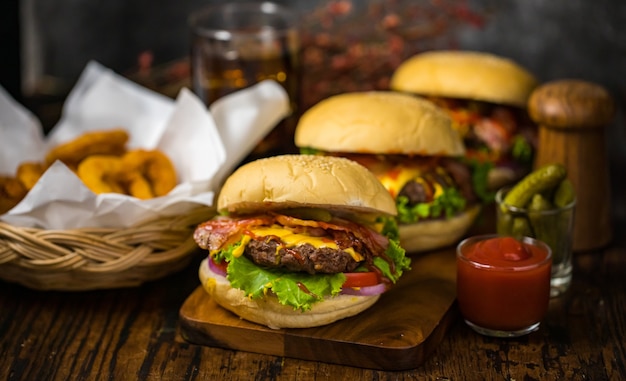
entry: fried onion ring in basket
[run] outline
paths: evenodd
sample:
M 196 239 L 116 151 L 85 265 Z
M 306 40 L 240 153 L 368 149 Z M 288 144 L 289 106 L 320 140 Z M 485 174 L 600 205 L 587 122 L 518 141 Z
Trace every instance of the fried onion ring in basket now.
M 16 178 L 4 176 L 0 176 L 0 214 L 3 214 L 7 211 L 11 209 L 20 202 L 27 192 L 27 190 L 21 182 Z
M 129 138 L 128 134 L 124 129 L 119 128 L 87 132 L 68 142 L 60 144 L 49 151 L 45 158 L 46 164 L 49 165 L 58 160 L 62 161 L 71 168 L 76 168 L 82 160 L 92 155 L 123 155 L 126 151 L 126 144 Z
M 150 183 L 146 178 L 137 172 L 134 172 L 133 180 L 128 184 L 128 192 L 129 194 L 141 199 L 147 199 L 155 197 L 154 192 Z
M 22 162 L 18 167 L 16 173 L 17 178 L 24 186 L 28 190 L 32 189 L 46 169 L 46 167 L 44 164 L 37 162 Z
M 117 177 L 122 168 L 122 160 L 120 157 L 111 155 L 91 155 L 81 161 L 78 166 L 77 173 L 79 177 L 88 188 L 97 194 L 114 192 L 117 193 L 125 193 L 124 189 L 117 181 Z
M 129 171 L 123 169 L 116 174 L 116 179 L 124 188 L 126 192 L 125 193 L 140 199 L 149 199 L 155 197 L 151 184 L 139 171 L 135 170 Z
M 144 179 L 148 181 L 152 191 L 153 197 L 163 196 L 169 193 L 176 185 L 177 181 L 177 177 L 175 169 L 169 158 L 162 152 L 158 150 L 149 150 L 138 149 L 127 152 L 122 158 L 124 177 L 135 176 L 131 173 L 138 172 Z M 135 181 L 142 181 L 136 176 Z M 138 190 L 144 185 L 137 185 Z M 140 196 L 131 192 L 131 195 Z M 131 190 L 132 182 L 129 187 Z

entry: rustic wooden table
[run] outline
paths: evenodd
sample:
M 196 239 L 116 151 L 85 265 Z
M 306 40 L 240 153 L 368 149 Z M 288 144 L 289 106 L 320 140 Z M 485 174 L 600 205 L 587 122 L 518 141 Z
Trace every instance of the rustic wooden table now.
M 514 339 L 497 339 L 480 336 L 468 328 L 454 309 L 452 322 L 442 340 L 417 368 L 400 371 L 383 371 L 196 345 L 185 341 L 181 336 L 179 308 L 198 285 L 197 266 L 204 255 L 199 253 L 190 266 L 177 274 L 136 288 L 72 293 L 35 291 L 14 284 L 0 283 L 0 379 L 5 380 L 339 380 L 413 380 L 417 379 L 450 380 L 626 380 L 626 238 L 617 233 L 610 246 L 600 251 L 576 254 L 573 285 L 567 294 L 551 301 L 549 311 L 539 330 L 525 337 Z M 626 221 L 615 221 L 615 232 L 625 232 Z

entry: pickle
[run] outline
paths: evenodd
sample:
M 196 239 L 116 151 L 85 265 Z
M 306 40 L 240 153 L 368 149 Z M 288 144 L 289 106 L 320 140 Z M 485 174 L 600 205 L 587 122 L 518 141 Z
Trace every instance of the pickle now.
M 511 213 L 503 212 L 499 214 L 497 219 L 496 230 L 498 234 L 503 235 L 511 235 L 514 217 Z
M 562 224 L 567 223 L 567 221 L 561 213 L 551 213 L 538 216 L 537 221 L 533 223 L 535 230 L 535 238 L 544 242 L 552 249 L 553 259 L 555 262 L 559 262 L 564 252 L 563 246 L 568 243 L 568 228 Z M 567 214 L 568 212 L 563 212 Z
M 513 218 L 510 234 L 509 234 L 514 237 L 519 239 L 525 236 L 530 237 L 534 236 L 532 229 L 528 221 L 525 217 L 521 216 L 517 216 Z
M 503 201 L 507 204 L 517 208 L 525 208 L 528 203 L 535 194 L 544 192 L 557 186 L 562 180 L 566 178 L 567 173 L 565 167 L 559 164 L 548 164 L 532 172 L 525 177 L 507 193 Z
M 528 220 L 525 216 L 521 215 L 515 215 L 511 213 L 502 213 L 498 219 L 497 224 L 496 230 L 499 235 L 512 236 L 519 239 L 525 236 L 533 237 L 533 235 Z
M 555 192 L 554 199 L 554 204 L 560 208 L 564 207 L 574 201 L 575 198 L 575 194 L 573 186 L 569 179 L 565 178 L 559 184 Z
M 534 211 L 537 212 L 549 210 L 554 208 L 553 204 L 545 197 L 539 193 L 535 193 L 532 197 L 527 209 L 530 211 Z
M 533 195 L 533 196 L 527 209 L 532 230 L 534 233 L 534 237 L 548 244 L 552 248 L 554 249 L 554 245 L 558 240 L 558 219 L 556 219 L 554 213 L 541 213 L 547 211 L 548 211 L 554 208 L 551 202 L 539 193 Z
M 326 210 L 319 208 L 294 208 L 290 210 L 289 214 L 297 218 L 304 219 L 310 219 L 327 222 L 331 220 L 332 216 L 330 212 Z

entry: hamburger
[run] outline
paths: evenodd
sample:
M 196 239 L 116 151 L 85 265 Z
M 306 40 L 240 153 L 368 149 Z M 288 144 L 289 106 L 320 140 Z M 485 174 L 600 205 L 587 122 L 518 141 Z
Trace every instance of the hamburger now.
M 410 260 L 398 243 L 398 233 L 393 216 L 396 212 L 395 204 L 387 191 L 368 170 L 355 162 L 343 158 L 302 155 L 282 155 L 252 161 L 240 167 L 225 181 L 217 200 L 218 216 L 199 225 L 193 235 L 200 248 L 208 250 L 208 257 L 200 264 L 199 275 L 203 287 L 219 305 L 244 319 L 273 328 L 306 328 L 328 324 L 357 314 L 371 307 L 400 277 L 410 267 Z
M 455 128 L 462 136 L 466 149 L 466 157 L 492 166 L 488 176 L 488 187 L 493 190 L 516 181 L 531 170 L 537 139 L 537 128 L 528 116 L 526 108 L 528 98 L 538 83 L 532 74 L 512 60 L 492 54 L 472 51 L 455 51 L 441 50 L 417 54 L 403 62 L 392 75 L 390 82 L 391 90 L 423 96 L 449 112 Z
M 454 243 L 460 239 L 472 224 L 480 209 L 481 200 L 476 189 L 485 187 L 486 171 L 481 175 L 464 161 L 465 148 L 448 115 L 430 101 L 402 93 L 389 91 L 372 91 L 344 93 L 327 98 L 316 104 L 303 113 L 296 127 L 295 142 L 302 153 L 329 156 L 340 156 L 356 161 L 370 170 L 384 186 L 395 201 L 398 212 L 396 217 L 400 235 L 400 243 L 407 252 L 418 252 L 440 248 Z

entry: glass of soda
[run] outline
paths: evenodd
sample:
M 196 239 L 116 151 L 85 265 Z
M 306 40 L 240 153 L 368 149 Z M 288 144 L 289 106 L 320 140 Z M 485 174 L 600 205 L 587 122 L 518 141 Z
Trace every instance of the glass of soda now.
M 300 76 L 299 69 L 300 44 L 297 12 L 286 6 L 270 2 L 225 2 L 197 10 L 188 17 L 191 34 L 191 78 L 194 93 L 208 106 L 221 97 L 268 79 L 278 82 L 286 91 L 289 97 L 293 116 L 298 105 Z M 283 123 L 275 128 L 280 130 L 273 139 L 279 139 L 283 142 L 293 142 L 293 125 Z M 277 144 L 277 142 L 266 142 L 266 144 Z

